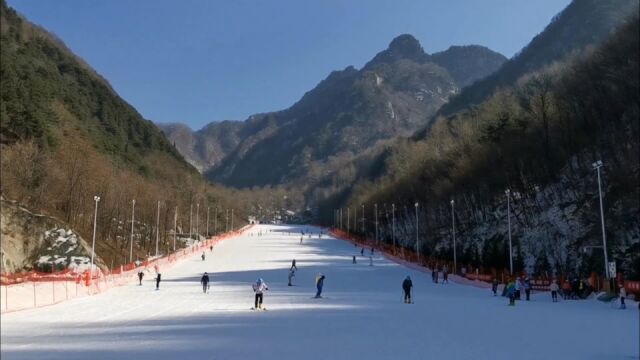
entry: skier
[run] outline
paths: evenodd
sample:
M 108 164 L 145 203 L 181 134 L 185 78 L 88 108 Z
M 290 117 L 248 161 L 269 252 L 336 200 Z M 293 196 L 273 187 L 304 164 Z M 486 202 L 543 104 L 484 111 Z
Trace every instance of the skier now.
M 520 293 L 521 285 L 521 280 L 519 276 L 515 281 L 514 286 L 515 284 L 515 291 L 514 296 L 516 300 L 520 300 L 521 292 Z
M 374 248 L 372 245 L 370 252 L 371 255 L 374 255 Z
M 438 283 L 439 273 L 438 265 L 436 264 L 435 268 L 434 269 L 434 282 L 437 283 Z
M 139 270 L 138 275 L 137 273 L 139 280 L 139 284 L 140 286 L 143 284 L 141 283 L 144 276 L 144 274 L 143 270 Z
M 432 282 L 436 283 L 436 265 L 434 264 L 432 264 Z
M 201 256 L 203 262 L 205 259 L 205 252 L 203 252 Z
M 442 284 L 445 284 L 445 281 L 448 285 L 448 267 L 445 265 L 444 265 L 442 270 L 443 272 L 443 279 Z
M 201 279 L 201 283 L 203 287 L 203 293 L 205 293 L 208 291 L 209 287 L 209 277 L 207 273 L 208 272 L 205 272 Z
M 255 295 L 254 309 L 257 310 L 263 309 L 262 307 L 263 297 L 263 293 L 268 290 L 268 286 L 267 285 L 263 280 L 262 278 L 258 278 L 256 282 L 252 285 Z
M 516 285 L 514 281 L 512 279 L 507 285 L 507 295 L 509 298 L 509 306 L 515 306 L 515 305 Z
M 361 256 L 365 255 L 364 254 L 364 247 L 362 247 L 361 252 Z
M 210 246 L 210 252 L 214 251 L 213 250 L 213 246 L 211 244 Z
M 558 300 L 557 295 L 559 288 L 559 287 L 556 280 L 553 280 L 549 287 L 551 292 L 552 300 L 552 302 L 557 302 Z
M 531 285 L 531 283 L 529 277 L 526 277 L 524 281 L 524 289 L 525 293 L 526 301 L 530 301 Z
M 291 264 L 290 270 L 296 269 L 295 270 L 297 271 L 298 270 L 296 265 L 296 261 L 294 258 L 292 261 L 292 266 Z
M 316 282 L 317 292 L 315 298 L 321 298 L 321 295 L 325 278 L 325 274 L 324 276 L 321 272 L 316 278 Z
M 620 288 L 619 292 L 620 302 L 620 309 L 626 309 L 625 299 L 626 297 L 626 290 L 622 284 L 619 284 L 619 288 Z
M 159 290 L 159 286 L 161 279 L 161 273 L 158 272 L 157 274 L 156 281 L 156 290 Z
M 355 264 L 356 264 L 356 257 L 354 254 L 352 258 L 352 263 Z
M 292 284 L 292 280 L 295 276 L 295 272 L 292 267 L 292 269 L 290 269 L 288 276 L 288 286 L 293 286 Z
M 301 236 L 300 239 L 300 244 L 304 243 L 303 242 L 303 236 Z
M 412 281 L 408 275 L 404 280 L 402 284 L 402 286 L 404 293 L 404 302 L 407 303 L 412 303 L 411 294 L 412 285 Z
M 497 278 L 494 277 L 493 281 L 492 282 L 492 291 L 494 296 L 497 296 L 498 281 Z

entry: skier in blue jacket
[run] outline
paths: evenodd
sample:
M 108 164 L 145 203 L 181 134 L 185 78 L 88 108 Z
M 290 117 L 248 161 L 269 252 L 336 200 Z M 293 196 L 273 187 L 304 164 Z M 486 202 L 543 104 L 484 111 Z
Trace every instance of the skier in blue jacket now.
M 324 276 L 321 272 L 316 278 L 316 282 L 317 292 L 315 298 L 321 298 L 321 295 L 325 278 L 325 274 Z

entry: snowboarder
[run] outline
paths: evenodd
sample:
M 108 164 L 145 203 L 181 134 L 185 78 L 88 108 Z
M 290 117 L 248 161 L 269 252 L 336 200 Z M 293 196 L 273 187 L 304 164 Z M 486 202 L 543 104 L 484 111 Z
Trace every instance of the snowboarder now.
M 402 286 L 404 293 L 404 302 L 407 303 L 412 303 L 411 294 L 412 286 L 412 281 L 408 275 L 404 280 L 402 284 Z
M 292 280 L 295 276 L 295 272 L 292 267 L 292 269 L 290 269 L 288 276 L 288 286 L 293 286 L 292 284 Z
M 161 279 L 161 275 L 158 271 L 156 279 L 156 290 L 159 290 L 159 286 Z
M 551 292 L 552 300 L 552 302 L 557 302 L 558 300 L 557 295 L 559 288 L 559 287 L 556 280 L 553 280 L 549 287 Z
M 203 252 L 201 256 L 203 262 L 205 259 L 205 252 Z
M 324 276 L 321 272 L 316 278 L 316 282 L 317 292 L 315 298 L 321 298 L 321 295 L 325 278 L 325 274 Z
M 255 295 L 254 308 L 252 309 L 258 310 L 262 309 L 263 297 L 263 293 L 268 290 L 268 286 L 267 285 L 263 280 L 262 278 L 258 278 L 256 282 L 252 285 Z
M 497 278 L 494 277 L 493 281 L 492 282 L 492 291 L 494 296 L 497 296 L 498 281 Z
M 515 306 L 516 285 L 514 281 L 512 279 L 507 285 L 507 295 L 509 299 L 509 306 Z
M 140 286 L 143 284 L 141 283 L 144 276 L 144 272 L 141 270 L 140 269 L 138 273 L 137 276 L 138 274 L 139 284 Z
M 445 265 L 444 265 L 442 270 L 443 272 L 443 279 L 442 284 L 445 284 L 445 281 L 448 285 L 448 267 Z
M 209 289 L 209 277 L 206 271 L 201 278 L 201 283 L 203 287 L 203 293 L 207 293 L 207 292 Z
M 625 299 L 626 297 L 626 290 L 622 284 L 619 285 L 620 291 L 619 289 L 620 305 L 620 309 L 626 309 Z
M 298 270 L 296 265 L 296 261 L 294 258 L 292 261 L 292 266 L 291 264 L 290 270 L 294 270 L 295 268 L 296 272 Z
M 526 277 L 524 281 L 524 285 L 525 297 L 526 301 L 530 301 L 531 285 L 531 283 L 529 277 Z

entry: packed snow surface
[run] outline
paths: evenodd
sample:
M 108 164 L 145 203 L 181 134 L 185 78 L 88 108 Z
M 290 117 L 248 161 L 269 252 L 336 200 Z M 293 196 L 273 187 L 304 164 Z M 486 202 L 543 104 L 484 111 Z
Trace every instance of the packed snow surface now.
M 155 291 L 154 274 L 147 274 L 141 287 L 134 283 L 95 296 L 76 299 L 53 306 L 1 315 L 1 359 L 220 359 L 406 359 L 629 359 L 638 357 L 638 311 L 634 303 L 625 311 L 595 300 L 551 302 L 548 293 L 535 294 L 530 302 L 521 301 L 509 308 L 506 298 L 492 296 L 489 290 L 466 285 L 432 283 L 430 274 L 412 270 L 374 254 L 374 266 L 369 265 L 367 249 L 363 258 L 359 249 L 344 241 L 317 236 L 319 229 L 301 226 L 260 225 L 241 236 L 225 241 L 206 253 L 204 262 L 197 253 L 163 273 L 159 291 Z M 259 276 L 270 286 L 263 299 L 268 311 L 252 311 L 253 301 L 252 284 Z M 415 304 L 403 304 L 400 284 L 408 274 L 413 278 Z M 326 275 L 322 299 L 313 299 L 316 275 L 321 272 Z M 203 293 L 199 279 L 206 270 L 212 279 L 210 294 Z M 294 257 L 298 267 L 293 287 L 287 286 L 288 270 Z M 303 244 L 299 245 L 301 229 L 315 232 L 311 240 L 305 235 Z M 358 264 L 352 264 L 352 255 L 358 255 Z

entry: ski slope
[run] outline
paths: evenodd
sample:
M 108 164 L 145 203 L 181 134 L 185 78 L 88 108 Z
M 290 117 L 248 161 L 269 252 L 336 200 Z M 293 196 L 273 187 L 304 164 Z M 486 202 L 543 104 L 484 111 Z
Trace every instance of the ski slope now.
M 72 300 L 54 306 L 1 315 L 1 359 L 216 359 L 368 359 L 630 359 L 638 357 L 639 324 L 637 304 L 630 302 L 628 310 L 622 311 L 597 301 L 565 301 L 551 303 L 549 294 L 535 294 L 530 302 L 519 301 L 515 307 L 508 307 L 506 298 L 492 296 L 489 290 L 458 284 L 432 284 L 430 274 L 414 271 L 375 255 L 373 267 L 351 243 L 325 237 L 318 239 L 316 227 L 260 225 L 245 234 L 221 243 L 202 261 L 198 253 L 162 273 L 161 289 L 157 292 L 151 275 L 147 275 L 142 286 L 131 284 L 94 296 Z M 260 276 L 270 285 L 264 301 L 268 311 L 252 311 L 253 299 L 251 285 Z M 414 304 L 403 304 L 401 297 L 401 282 L 409 274 L 414 282 Z M 326 275 L 323 299 L 311 299 L 315 293 L 314 278 L 320 271 Z M 199 279 L 204 271 L 209 272 L 212 281 L 210 294 L 203 294 Z M 299 268 L 292 288 L 287 286 L 288 270 L 294 257 Z M 299 245 L 300 229 L 312 229 L 316 234 Z M 352 255 L 358 254 L 358 264 L 352 264 Z M 262 230 L 265 236 L 254 236 Z

